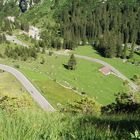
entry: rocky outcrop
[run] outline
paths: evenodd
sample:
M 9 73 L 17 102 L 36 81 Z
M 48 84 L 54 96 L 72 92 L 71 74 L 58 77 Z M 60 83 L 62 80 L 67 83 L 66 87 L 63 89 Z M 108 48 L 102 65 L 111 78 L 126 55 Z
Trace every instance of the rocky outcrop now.
M 42 0 L 0 0 L 0 5 L 4 5 L 3 6 L 10 3 L 14 3 L 15 5 L 19 6 L 22 12 L 24 12 L 28 10 L 28 9 L 41 1 Z
M 22 12 L 25 12 L 26 11 L 31 7 L 36 4 L 40 2 L 42 0 L 19 0 L 19 6 Z

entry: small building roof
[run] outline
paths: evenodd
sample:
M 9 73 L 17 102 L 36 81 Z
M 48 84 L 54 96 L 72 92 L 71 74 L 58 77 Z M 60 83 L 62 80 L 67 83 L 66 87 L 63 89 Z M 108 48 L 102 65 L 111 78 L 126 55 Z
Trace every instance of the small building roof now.
M 102 67 L 102 68 L 98 70 L 101 72 L 105 75 L 109 75 L 111 72 L 112 71 L 109 67 L 105 66 L 106 67 Z

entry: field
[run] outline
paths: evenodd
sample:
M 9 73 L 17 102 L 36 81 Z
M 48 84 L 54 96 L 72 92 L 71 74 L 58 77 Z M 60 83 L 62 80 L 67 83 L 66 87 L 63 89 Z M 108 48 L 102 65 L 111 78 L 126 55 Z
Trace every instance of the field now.
M 107 62 L 116 68 L 126 76 L 129 78 L 131 78 L 135 75 L 140 75 L 140 66 L 136 66 L 132 64 L 128 63 L 124 63 L 122 59 L 116 58 L 111 58 L 113 59 L 107 58 L 105 58 L 100 55 L 97 51 L 90 46 L 79 46 L 74 52 L 78 54 L 84 55 L 92 57 L 101 59 L 102 60 Z M 135 59 L 140 61 L 140 57 L 139 55 L 135 53 L 134 58 Z
M 56 55 L 50 56 L 46 54 L 39 54 L 39 56 L 36 61 L 30 60 L 26 61 L 26 62 L 18 60 L 18 61 L 13 60 L 5 58 L 6 59 L 0 59 L 0 62 L 6 64 L 13 66 L 17 64 L 21 66 L 19 70 L 23 72 L 41 91 L 46 98 L 56 107 L 58 103 L 65 104 L 70 101 L 72 101 L 76 99 L 81 97 L 81 96 L 71 90 L 65 88 L 59 85 L 62 85 L 66 87 L 71 88 L 79 93 L 84 93 L 84 95 L 87 95 L 94 98 L 100 103 L 104 105 L 114 101 L 114 94 L 115 94 L 122 91 L 127 91 L 129 87 L 125 87 L 122 80 L 113 75 L 105 76 L 99 72 L 99 68 L 103 67 L 102 66 L 102 65 L 95 63 L 89 62 L 85 60 L 77 59 L 77 67 L 75 71 L 68 71 L 63 65 L 63 64 L 67 64 L 69 57 L 59 56 Z M 44 64 L 40 64 L 42 57 L 44 58 L 45 62 Z
M 44 71 L 44 73 L 38 68 L 41 66 L 39 60 L 40 62 L 40 59 L 36 60 L 38 61 L 30 60 L 26 62 L 18 60 L 16 61 L 12 59 L 2 58 L 0 60 L 0 63 L 6 64 L 11 66 L 15 67 L 16 64 L 20 65 L 20 69 L 29 79 L 42 93 L 46 99 L 48 99 L 51 104 L 55 107 L 57 107 L 57 104 L 66 104 L 66 103 L 74 101 L 76 99 L 82 98 L 81 97 L 81 96 L 74 92 L 70 89 L 65 88 L 62 86 L 61 86 L 53 80 L 49 78 L 49 77 Z M 0 46 L 1 52 L 5 52 L 4 51 L 5 44 L 4 44 Z M 12 44 L 13 47 L 16 47 L 14 46 L 16 45 Z M 45 68 L 42 69 L 45 71 Z M 7 85 L 6 85 L 7 87 L 9 86 Z
M 22 70 L 21 71 L 31 80 L 34 85 L 36 85 L 36 87 L 38 87 L 41 92 L 46 99 L 48 99 L 48 100 L 56 109 L 57 105 L 62 104 L 62 105 L 75 100 L 81 98 L 81 96 L 69 89 L 67 89 L 61 86 L 57 83 L 54 81 L 49 79 L 47 75 L 43 73 L 39 73 L 35 71 L 30 70 L 24 67 L 20 69 Z
M 67 70 L 64 66 L 69 61 L 69 57 L 65 56 L 61 56 L 54 54 L 50 57 L 47 53 L 43 54 L 39 53 L 37 60 L 29 59 L 26 61 L 7 59 L 9 58 L 1 58 L 0 63 L 7 64 L 13 66 L 18 65 L 20 66 L 19 70 L 23 72 L 50 102 L 55 108 L 59 104 L 66 104 L 67 102 L 71 102 L 76 99 L 81 98 L 81 92 L 84 96 L 88 96 L 97 100 L 100 104 L 105 105 L 113 102 L 115 98 L 114 94 L 120 92 L 124 92 L 129 90 L 128 86 L 124 86 L 123 81 L 117 77 L 113 75 L 105 76 L 101 73 L 100 74 L 99 70 L 102 66 L 102 65 L 77 58 L 77 65 L 76 70 L 72 71 Z M 140 67 L 129 63 L 124 63 L 123 60 L 116 58 L 111 59 L 100 56 L 94 49 L 89 46 L 80 46 L 73 52 L 75 53 L 92 57 L 98 58 L 107 62 L 116 68 L 125 75 L 131 79 L 134 75 L 140 75 Z M 135 56 L 138 60 L 139 57 L 136 53 Z M 42 59 L 44 59 L 44 64 L 41 64 Z M 1 50 L 3 50 L 4 46 L 1 46 Z M 14 44 L 11 45 L 14 47 Z

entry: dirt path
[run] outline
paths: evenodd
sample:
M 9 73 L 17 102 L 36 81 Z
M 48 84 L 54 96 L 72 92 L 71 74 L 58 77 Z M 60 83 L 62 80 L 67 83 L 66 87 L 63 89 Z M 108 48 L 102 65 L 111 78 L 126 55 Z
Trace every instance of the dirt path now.
M 6 35 L 6 40 L 14 43 L 18 45 L 20 45 L 28 48 L 29 46 L 18 39 L 16 38 L 18 37 L 14 36 Z

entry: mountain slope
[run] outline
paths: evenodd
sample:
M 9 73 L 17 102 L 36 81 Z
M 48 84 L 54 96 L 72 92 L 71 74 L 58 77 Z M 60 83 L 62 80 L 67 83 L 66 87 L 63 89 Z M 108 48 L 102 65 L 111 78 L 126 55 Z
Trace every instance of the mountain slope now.
M 136 44 L 134 43 L 140 44 L 140 15 L 139 17 L 140 9 L 140 2 L 137 0 L 121 0 L 117 1 L 113 0 L 108 1 L 100 0 L 79 0 L 75 1 L 61 0 L 60 1 L 56 0 L 51 1 L 49 0 L 43 1 L 36 1 L 37 4 L 30 8 L 24 13 L 20 15 L 19 8 L 15 2 L 9 3 L 8 6 L 11 6 L 10 10 L 4 13 L 5 9 L 6 9 L 7 5 L 5 5 L 0 15 L 4 17 L 7 15 L 16 15 L 20 21 L 28 22 L 32 25 L 38 26 L 42 31 L 41 36 L 43 41 L 46 46 L 57 48 L 73 49 L 79 45 L 90 44 L 96 45 L 96 49 L 105 57 L 119 57 L 126 58 L 127 47 L 127 43 Z M 28 3 L 26 0 L 22 0 L 19 2 Z M 131 48 L 133 52 L 133 44 Z M 123 47 L 122 44 L 126 44 Z

